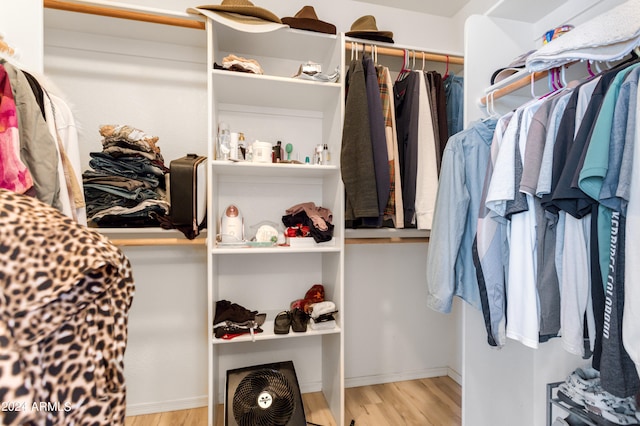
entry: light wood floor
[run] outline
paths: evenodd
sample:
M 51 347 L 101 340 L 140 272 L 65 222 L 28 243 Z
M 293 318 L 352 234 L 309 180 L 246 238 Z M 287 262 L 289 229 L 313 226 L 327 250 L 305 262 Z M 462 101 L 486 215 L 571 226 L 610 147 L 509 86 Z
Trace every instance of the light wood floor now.
M 461 390 L 459 385 L 449 377 L 431 378 L 351 388 L 345 389 L 345 425 L 349 426 L 351 420 L 355 420 L 355 426 L 457 426 L 461 424 Z M 126 426 L 201 426 L 207 424 L 207 408 L 203 407 L 190 410 L 177 411 L 130 417 L 126 418 Z M 328 409 L 322 393 L 303 394 L 303 403 L 305 408 L 306 420 L 324 426 L 336 426 Z M 222 405 L 217 407 L 216 426 L 224 426 L 224 410 Z

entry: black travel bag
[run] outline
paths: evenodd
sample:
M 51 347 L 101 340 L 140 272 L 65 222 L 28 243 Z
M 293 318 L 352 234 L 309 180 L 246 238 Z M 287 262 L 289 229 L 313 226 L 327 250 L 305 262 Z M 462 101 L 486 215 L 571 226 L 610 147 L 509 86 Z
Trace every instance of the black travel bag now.
M 170 161 L 169 193 L 171 206 L 170 211 L 170 218 L 175 228 L 179 229 L 189 238 L 194 238 L 198 235 L 200 230 L 206 227 L 207 172 L 207 157 L 194 154 L 187 154 L 186 156 Z

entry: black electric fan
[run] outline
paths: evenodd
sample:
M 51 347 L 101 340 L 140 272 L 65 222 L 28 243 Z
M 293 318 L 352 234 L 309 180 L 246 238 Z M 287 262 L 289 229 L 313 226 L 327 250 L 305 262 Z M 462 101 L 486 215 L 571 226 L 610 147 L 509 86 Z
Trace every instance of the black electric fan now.
M 292 360 L 276 363 L 259 365 L 237 369 L 227 371 L 225 407 L 225 425 L 230 426 L 306 426 L 306 421 L 302 399 Z

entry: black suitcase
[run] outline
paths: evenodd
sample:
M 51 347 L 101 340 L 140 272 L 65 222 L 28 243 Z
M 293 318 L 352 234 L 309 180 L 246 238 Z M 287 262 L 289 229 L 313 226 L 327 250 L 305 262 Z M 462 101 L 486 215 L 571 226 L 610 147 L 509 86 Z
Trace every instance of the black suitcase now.
M 176 228 L 183 228 L 189 232 L 184 235 L 196 237 L 201 229 L 206 227 L 207 170 L 206 157 L 188 153 L 186 156 L 170 161 L 170 167 L 169 192 L 171 205 L 170 212 L 171 221 Z

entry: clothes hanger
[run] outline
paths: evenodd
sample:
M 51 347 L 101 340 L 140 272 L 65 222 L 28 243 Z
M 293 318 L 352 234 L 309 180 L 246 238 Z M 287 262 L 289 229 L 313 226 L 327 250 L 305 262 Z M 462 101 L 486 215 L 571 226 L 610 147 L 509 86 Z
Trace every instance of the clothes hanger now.
M 498 89 L 491 91 L 487 96 L 486 108 L 487 114 L 486 120 L 494 118 L 498 118 L 500 116 L 495 108 L 495 94 L 497 90 Z
M 408 51 L 407 49 L 403 49 L 403 62 L 402 67 L 396 79 L 396 82 L 401 81 L 407 74 L 410 70 L 406 67 L 408 67 Z
M 587 68 L 590 78 L 593 78 L 595 75 L 591 68 L 591 60 L 587 60 Z
M 446 68 L 445 73 L 443 77 L 443 79 L 445 79 L 449 77 L 449 55 L 446 55 Z
M 423 50 L 422 55 L 422 72 L 424 72 L 425 68 L 425 53 Z

